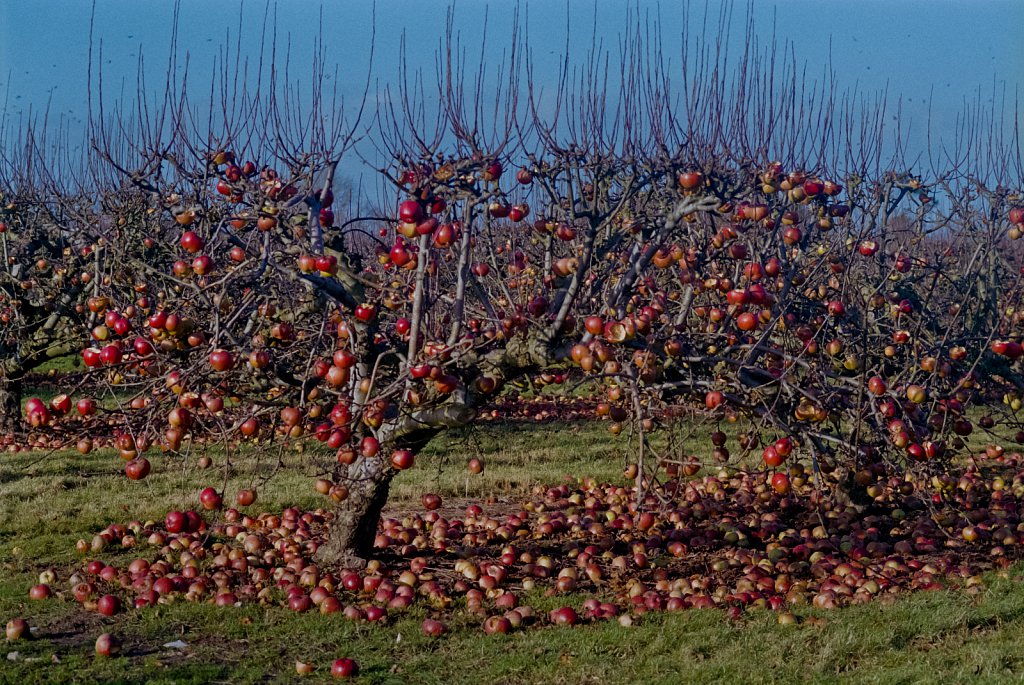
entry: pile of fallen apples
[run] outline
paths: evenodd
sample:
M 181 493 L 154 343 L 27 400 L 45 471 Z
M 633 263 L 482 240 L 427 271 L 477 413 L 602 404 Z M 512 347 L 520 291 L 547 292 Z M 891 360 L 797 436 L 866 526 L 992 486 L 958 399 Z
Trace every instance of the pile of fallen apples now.
M 46 570 L 29 593 L 33 600 L 64 596 L 104 615 L 181 601 L 213 603 L 224 608 L 251 603 L 281 606 L 299 612 L 341 613 L 349 620 L 382 623 L 418 604 L 428 610 L 421 629 L 432 637 L 446 633 L 445 620 L 460 611 L 478 615 L 486 633 L 505 633 L 532 625 L 570 625 L 614 618 L 627 625 L 644 612 L 719 607 L 736 619 L 748 608 L 771 608 L 787 616 L 791 606 L 806 604 L 825 609 L 913 590 L 937 590 L 953 584 L 977 593 L 983 571 L 1006 566 L 1021 555 L 1024 467 L 1020 453 L 981 456 L 957 479 L 941 475 L 924 484 L 893 476 L 876 483 L 866 504 L 843 503 L 814 488 L 811 477 L 793 468 L 791 489 L 781 495 L 768 472 L 725 472 L 669 482 L 649 490 L 638 503 L 635 488 L 597 483 L 592 479 L 535 490 L 523 503 L 472 504 L 448 517 L 438 495 L 423 496 L 423 510 L 383 519 L 375 543 L 377 554 L 363 569 L 325 568 L 314 559 L 332 518 L 328 510 L 300 511 L 294 508 L 251 516 L 232 508 L 219 512 L 169 512 L 165 521 L 112 524 L 77 549 L 88 559 L 59 581 L 57 571 Z M 544 614 L 527 603 L 538 596 L 568 596 L 565 605 Z M 222 500 L 204 492 L 203 504 L 215 510 Z
M 502 396 L 487 405 L 481 413 L 481 419 L 485 421 L 568 421 L 575 422 L 594 419 L 597 401 L 588 397 L 574 397 L 557 395 L 524 397 L 511 393 L 507 396 Z
M 481 412 L 480 417 L 483 421 L 512 422 L 516 421 L 537 422 L 571 422 L 590 421 L 607 417 L 610 407 L 609 402 L 590 396 L 550 395 L 521 396 L 517 393 L 506 393 L 487 404 Z M 653 413 L 661 418 L 666 418 L 692 414 L 692 408 L 683 403 L 676 406 L 663 407 Z

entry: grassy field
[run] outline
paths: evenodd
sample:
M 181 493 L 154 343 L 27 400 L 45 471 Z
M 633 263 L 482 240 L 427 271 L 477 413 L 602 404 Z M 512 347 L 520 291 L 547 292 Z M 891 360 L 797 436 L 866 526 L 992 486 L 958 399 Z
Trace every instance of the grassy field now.
M 154 458 L 154 473 L 145 481 L 130 484 L 121 473 L 121 460 L 108 451 L 83 457 L 66 452 L 41 460 L 38 454 L 0 455 L 0 623 L 21 615 L 38 629 L 34 640 L 7 644 L 0 663 L 1 683 L 118 682 L 203 683 L 291 682 L 296 659 L 318 664 L 318 671 L 305 682 L 325 682 L 330 662 L 344 655 L 358 660 L 366 683 L 495 683 L 876 682 L 880 683 L 999 682 L 1024 679 L 1024 654 L 1018 647 L 1024 624 L 1024 568 L 989 577 L 981 594 L 934 592 L 909 596 L 887 603 L 823 612 L 799 608 L 800 625 L 780 625 L 772 613 L 754 611 L 732 623 L 720 611 L 704 610 L 644 616 L 630 629 L 611 622 L 573 628 L 538 628 L 503 636 L 484 636 L 477 617 L 456 611 L 449 636 L 431 641 L 419 633 L 424 610 L 417 607 L 386 626 L 356 625 L 339 616 L 297 615 L 283 609 L 252 606 L 228 609 L 186 603 L 130 612 L 109 619 L 84 611 L 73 601 L 28 602 L 27 590 L 41 569 L 54 567 L 65 582 L 70 568 L 82 562 L 72 548 L 111 522 L 160 517 L 170 508 L 188 505 L 202 485 L 225 486 L 228 494 L 266 477 L 256 509 L 319 505 L 323 502 L 312 490 L 304 455 L 288 455 L 285 469 L 275 470 L 270 458 L 249 453 L 236 458 L 231 475 L 218 468 L 202 471 Z M 621 480 L 621 444 L 593 425 L 582 428 L 554 424 L 486 427 L 452 435 L 436 443 L 416 468 L 401 474 L 396 482 L 393 512 L 413 507 L 419 494 L 432 490 L 448 498 L 515 497 L 533 486 L 586 475 Z M 96 635 L 108 630 L 125 641 L 125 655 L 104 661 L 92 655 Z M 463 463 L 471 456 L 483 456 L 487 466 L 483 475 L 466 479 Z M 567 598 L 527 597 L 538 610 L 564 604 Z M 162 647 L 177 639 L 188 644 L 182 649 Z M 585 596 L 568 597 L 577 607 Z

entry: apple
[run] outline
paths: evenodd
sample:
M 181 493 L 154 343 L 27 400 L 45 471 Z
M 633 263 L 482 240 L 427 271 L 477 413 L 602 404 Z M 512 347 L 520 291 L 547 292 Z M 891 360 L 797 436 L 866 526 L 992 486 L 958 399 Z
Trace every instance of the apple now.
M 170 511 L 165 518 L 165 528 L 170 533 L 180 533 L 185 530 L 187 523 L 187 518 L 183 512 L 179 511 Z
M 218 510 L 222 507 L 223 499 L 216 489 L 212 487 L 207 487 L 201 491 L 199 499 L 204 509 L 209 511 Z
M 444 248 L 449 246 L 456 236 L 455 230 L 452 224 L 448 223 L 444 223 L 439 225 L 433 236 L 433 243 L 435 247 Z
M 786 494 L 790 491 L 791 485 L 789 477 L 786 473 L 778 472 L 771 477 L 771 486 L 778 494 Z
M 212 272 L 214 266 L 213 261 L 208 255 L 200 255 L 195 258 L 191 264 L 191 268 L 194 273 L 201 276 L 207 275 Z
M 201 237 L 189 229 L 182 234 L 180 242 L 181 247 L 186 251 L 192 253 L 197 253 L 204 248 L 204 242 Z
M 121 602 L 115 595 L 102 595 L 97 601 L 97 612 L 105 616 L 112 616 L 119 612 L 121 608 Z
M 223 349 L 218 348 L 211 352 L 209 356 L 209 362 L 211 367 L 218 372 L 225 372 L 231 370 L 234 365 L 234 359 L 231 353 Z
M 98 656 L 105 657 L 109 657 L 114 656 L 120 653 L 122 644 L 118 638 L 109 633 L 103 633 L 97 639 L 95 645 L 95 652 Z
M 288 606 L 290 610 L 297 612 L 304 612 L 308 611 L 313 607 L 313 603 L 309 595 L 302 593 L 300 594 L 293 594 L 288 600 Z
M 239 506 L 246 507 L 251 506 L 256 501 L 257 497 L 255 490 L 251 489 L 242 489 L 237 492 L 236 497 L 236 501 Z
M 132 329 L 131 323 L 127 318 L 119 317 L 113 322 L 112 327 L 115 334 L 122 337 L 128 334 Z
M 824 185 L 819 179 L 808 179 L 802 186 L 804 191 L 808 197 L 814 197 L 820 194 L 824 191 Z
M 125 472 L 128 478 L 134 481 L 142 480 L 149 475 L 151 468 L 150 462 L 146 459 L 141 457 L 137 457 L 128 461 L 125 466 Z
M 169 412 L 168 419 L 168 424 L 173 427 L 185 430 L 189 429 L 192 425 L 193 421 L 193 417 L 191 411 L 185 407 L 176 407 Z
M 42 409 L 28 413 L 28 420 L 31 426 L 35 428 L 38 428 L 46 426 L 51 422 L 51 415 L 49 409 L 44 406 Z
M 83 349 L 82 354 L 83 361 L 86 367 L 93 368 L 100 366 L 102 362 L 101 357 L 101 349 L 94 347 Z
M 359 672 L 359 668 L 357 662 L 350 658 L 341 658 L 334 661 L 331 667 L 331 677 L 338 679 L 344 679 L 353 678 L 357 676 Z
M 293 427 L 299 425 L 302 420 L 302 412 L 296 407 L 286 407 L 280 411 L 281 422 L 288 427 Z
M 703 176 L 700 172 L 694 171 L 686 171 L 679 174 L 678 181 L 680 187 L 685 190 L 693 190 L 700 186 L 703 182 Z
M 421 623 L 421 629 L 424 634 L 431 637 L 439 637 L 447 632 L 447 626 L 443 623 L 434 619 L 427 618 Z
M 570 607 L 561 607 L 550 612 L 549 616 L 552 623 L 561 626 L 571 626 L 576 625 L 579 621 L 579 617 L 576 611 Z
M 360 322 L 369 322 L 375 317 L 376 311 L 375 305 L 368 303 L 364 303 L 357 306 L 354 311 L 354 315 Z
M 271 359 L 269 351 L 264 349 L 255 350 L 250 353 L 248 361 L 252 368 L 259 370 L 269 366 Z
M 133 348 L 137 356 L 141 358 L 149 357 L 155 353 L 155 349 L 152 343 L 148 340 L 140 336 L 135 338 L 133 342 Z
M 320 255 L 315 258 L 315 267 L 322 275 L 333 275 L 337 273 L 338 267 L 337 258 L 332 255 Z
M 906 394 L 907 399 L 916 404 L 922 404 L 927 398 L 927 392 L 924 387 L 916 384 L 912 384 L 907 387 Z
M 116 343 L 113 343 L 102 348 L 100 352 L 100 361 L 105 365 L 111 366 L 120 364 L 123 358 L 123 353 L 120 344 Z
M 858 250 L 861 255 L 867 257 L 871 257 L 877 253 L 879 249 L 879 245 L 876 241 L 868 240 L 869 241 L 864 241 L 859 244 Z
M 33 586 L 28 593 L 31 600 L 39 600 L 46 599 L 52 596 L 52 591 L 48 584 L 42 583 Z
M 7 622 L 6 627 L 6 639 L 13 642 L 25 638 L 29 638 L 31 634 L 28 624 L 23 618 L 14 618 Z
M 829 314 L 837 318 L 844 318 L 846 314 L 846 310 L 844 304 L 840 301 L 834 300 L 829 302 L 827 307 Z
M 487 165 L 483 173 L 483 180 L 490 182 L 497 182 L 500 178 L 503 172 L 503 167 L 501 163 L 497 161 L 494 161 Z
M 399 218 L 403 223 L 415 224 L 420 222 L 424 217 L 424 210 L 422 205 L 416 200 L 405 200 L 399 206 Z
M 743 331 L 750 331 L 756 328 L 758 324 L 757 319 L 751 312 L 744 312 L 737 317 L 737 327 Z
M 414 465 L 414 455 L 411 450 L 403 449 L 393 451 L 391 458 L 391 465 L 398 470 L 404 470 L 410 468 Z
M 377 455 L 379 451 L 380 445 L 379 441 L 374 436 L 365 436 L 360 443 L 360 454 L 365 458 L 371 458 Z

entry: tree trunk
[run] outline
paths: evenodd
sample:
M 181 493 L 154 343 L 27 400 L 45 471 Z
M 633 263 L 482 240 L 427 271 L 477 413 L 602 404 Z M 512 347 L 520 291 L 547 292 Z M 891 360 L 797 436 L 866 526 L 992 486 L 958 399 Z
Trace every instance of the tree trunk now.
M 443 430 L 441 426 L 424 427 L 428 417 L 424 413 L 415 421 L 408 425 L 401 423 L 389 425 L 378 434 L 382 445 L 388 445 L 375 457 L 361 459 L 349 467 L 339 466 L 335 473 L 335 480 L 349 489 L 348 497 L 336 505 L 333 518 L 328 527 L 327 539 L 317 550 L 316 557 L 319 562 L 347 568 L 362 568 L 372 554 L 382 511 L 388 500 L 391 482 L 396 472 L 386 455 L 393 449 L 408 449 L 417 455 L 426 444 Z M 452 425 L 463 425 L 471 414 L 456 411 L 459 421 Z
M 362 478 L 349 482 L 349 496 L 334 508 L 334 518 L 329 524 L 327 541 L 316 552 L 319 561 L 350 568 L 362 568 L 371 554 L 383 508 L 387 501 L 394 471 L 388 463 L 381 468 L 375 469 Z
M 22 385 L 21 378 L 11 378 L 0 374 L 0 431 L 9 435 L 14 433 L 20 427 L 21 413 Z
M 487 399 L 495 395 L 507 378 L 518 375 L 528 368 L 540 368 L 553 360 L 545 343 L 533 337 L 521 342 L 515 339 L 495 358 L 474 359 L 466 357 L 463 361 L 480 369 L 486 369 L 494 385 L 488 392 L 468 390 L 460 402 L 447 403 L 436 407 L 417 410 L 386 423 L 375 433 L 381 448 L 377 457 L 359 459 L 352 465 L 336 467 L 335 482 L 348 488 L 348 496 L 334 508 L 334 519 L 329 523 L 327 539 L 317 550 L 316 557 L 319 562 L 344 567 L 363 567 L 372 552 L 382 511 L 388 499 L 391 481 L 396 472 L 387 455 L 396 449 L 406 449 L 417 455 L 436 436 L 446 430 L 467 425 L 477 416 L 477 408 Z

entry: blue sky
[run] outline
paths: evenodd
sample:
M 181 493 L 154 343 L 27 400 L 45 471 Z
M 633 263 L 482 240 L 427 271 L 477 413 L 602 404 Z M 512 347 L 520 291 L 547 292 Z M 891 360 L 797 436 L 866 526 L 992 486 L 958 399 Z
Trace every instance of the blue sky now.
M 957 114 L 980 90 L 987 101 L 996 83 L 1012 102 L 1024 85 L 1024 0 L 844 0 L 788 0 L 779 3 L 757 0 L 753 11 L 759 40 L 767 41 L 773 27 L 780 41 L 789 40 L 814 77 L 830 57 L 842 85 L 870 91 L 885 89 L 904 98 L 904 116 L 918 144 L 923 144 L 923 128 L 930 101 L 934 131 L 945 137 L 952 136 Z M 31 108 L 38 111 L 49 103 L 52 111 L 78 120 L 85 117 L 89 19 L 91 3 L 83 0 L 0 0 L 0 98 L 9 126 Z M 169 45 L 173 3 L 153 0 L 97 0 L 94 40 L 102 42 L 104 76 L 109 92 L 134 87 L 137 59 L 144 53 L 152 85 L 159 85 Z M 366 72 L 372 9 L 371 2 L 282 0 L 275 5 L 279 36 L 294 43 L 296 73 L 302 73 L 321 11 L 329 61 L 339 65 L 341 87 L 361 91 Z M 542 74 L 552 72 L 565 42 L 566 20 L 572 25 L 572 54 L 583 56 L 596 17 L 597 34 L 612 41 L 623 28 L 626 3 L 601 0 L 569 3 L 545 0 L 519 3 Z M 377 84 L 396 80 L 400 39 L 405 34 L 410 63 L 431 67 L 444 27 L 448 2 L 379 0 L 376 5 L 377 38 L 374 71 Z M 226 37 L 236 35 L 241 10 L 245 42 L 255 53 L 265 2 L 182 0 L 181 51 L 189 53 L 193 77 L 202 83 Z M 478 47 L 486 17 L 493 57 L 501 56 L 516 4 L 464 0 L 456 4 L 456 26 L 469 46 Z M 642 12 L 659 12 L 662 35 L 669 48 L 679 44 L 679 28 L 684 20 L 680 2 L 632 2 Z M 730 40 L 735 46 L 745 41 L 742 18 L 747 5 L 737 3 Z M 689 5 L 690 20 L 701 17 L 707 5 L 703 1 Z

